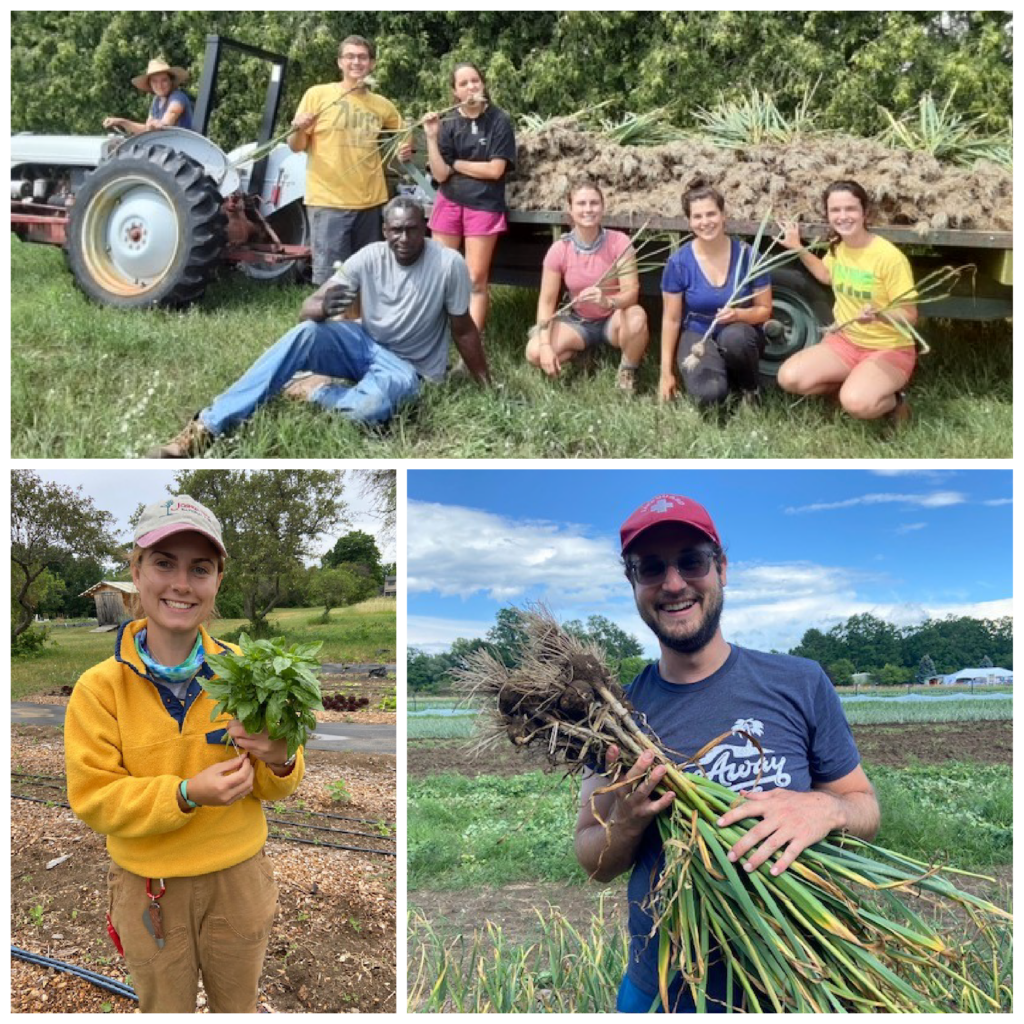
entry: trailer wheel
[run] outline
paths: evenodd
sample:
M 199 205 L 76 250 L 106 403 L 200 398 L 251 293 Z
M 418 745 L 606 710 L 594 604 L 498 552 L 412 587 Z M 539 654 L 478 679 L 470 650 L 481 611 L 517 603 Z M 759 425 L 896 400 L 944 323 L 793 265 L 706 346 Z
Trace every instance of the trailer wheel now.
M 781 267 L 771 272 L 773 307 L 772 317 L 783 326 L 783 337 L 769 340 L 758 367 L 763 381 L 774 383 L 780 365 L 793 354 L 820 341 L 823 328 L 832 322 L 832 302 L 830 292 L 802 270 L 791 267 Z
M 304 257 L 282 262 L 263 261 L 257 262 L 240 261 L 237 266 L 245 276 L 258 281 L 279 284 L 301 283 L 308 281 L 312 262 Z M 299 199 L 277 210 L 266 219 L 269 224 L 284 245 L 309 245 L 310 237 L 308 221 L 304 205 Z
M 218 266 L 226 238 L 226 221 L 217 187 L 195 160 L 165 146 L 155 145 L 114 155 L 89 175 L 77 193 L 69 215 L 67 247 L 68 262 L 78 285 L 92 300 L 119 308 L 180 307 L 198 301 Z

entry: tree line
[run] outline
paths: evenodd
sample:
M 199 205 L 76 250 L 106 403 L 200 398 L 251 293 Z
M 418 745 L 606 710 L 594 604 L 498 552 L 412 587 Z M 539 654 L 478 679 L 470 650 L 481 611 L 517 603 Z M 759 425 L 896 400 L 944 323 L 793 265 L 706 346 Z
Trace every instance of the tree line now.
M 188 494 L 211 509 L 220 521 L 229 558 L 217 605 L 222 618 L 248 618 L 247 633 L 261 637 L 272 632 L 266 617 L 278 607 L 320 606 L 325 623 L 332 608 L 353 604 L 380 592 L 386 577 L 395 573 L 395 563 L 383 563 L 375 538 L 361 529 L 341 535 L 331 549 L 310 565 L 322 537 L 350 524 L 342 472 L 313 470 L 232 471 L 187 470 L 177 473 L 172 494 Z M 131 546 L 116 539 L 113 518 L 80 489 L 46 481 L 30 470 L 12 473 L 12 642 L 17 652 L 38 649 L 46 633 L 32 627 L 34 617 L 91 617 L 96 613 L 93 600 L 78 595 L 101 580 L 131 580 L 128 562 Z M 393 527 L 395 511 L 395 475 L 393 471 L 358 471 L 353 476 L 379 512 L 385 532 Z M 132 527 L 144 509 L 141 503 L 131 519 Z
M 792 113 L 806 98 L 805 91 L 817 83 L 814 106 L 824 127 L 869 136 L 886 127 L 880 107 L 902 112 L 927 92 L 952 97 L 951 109 L 991 130 L 1005 130 L 1012 106 L 1012 14 L 1008 11 L 661 11 L 292 11 L 13 11 L 11 17 L 12 130 L 99 135 L 102 118 L 109 114 L 140 115 L 145 101 L 129 83 L 156 54 L 191 70 L 193 96 L 198 85 L 207 33 L 218 33 L 289 57 L 282 116 L 289 119 L 306 87 L 337 78 L 336 53 L 339 41 L 353 32 L 373 39 L 378 46 L 377 87 L 409 116 L 448 105 L 447 75 L 458 60 L 472 60 L 485 71 L 494 101 L 516 115 L 529 112 L 549 118 L 602 103 L 606 118 L 661 108 L 678 127 L 693 127 L 695 110 L 751 95 L 754 89 L 772 94 L 783 113 Z M 256 138 L 268 69 L 252 58 L 231 54 L 223 63 L 210 136 L 226 150 Z
M 931 677 L 953 673 L 962 669 L 996 665 L 1010 670 L 1013 665 L 1013 618 L 979 619 L 963 616 L 929 620 L 917 625 L 900 627 L 870 614 L 856 615 L 824 632 L 818 629 L 809 629 L 790 653 L 818 661 L 837 685 L 849 684 L 854 673 L 871 673 L 874 682 L 885 686 L 926 681 Z
M 1012 619 L 1008 617 L 990 620 L 951 616 L 901 628 L 867 613 L 853 616 L 825 632 L 812 627 L 788 653 L 818 661 L 836 686 L 849 685 L 855 673 L 869 673 L 878 685 L 901 685 L 913 682 L 925 683 L 931 678 L 969 667 L 999 667 L 1012 669 Z M 520 612 L 512 606 L 497 611 L 495 623 L 482 638 L 456 639 L 448 651 L 435 654 L 410 647 L 407 659 L 407 683 L 411 693 L 436 693 L 450 687 L 453 670 L 462 666 L 467 655 L 484 647 L 509 667 L 517 665 L 525 639 Z M 630 683 L 647 662 L 640 641 L 601 615 L 593 615 L 584 622 L 572 620 L 563 624 L 563 629 L 602 648 L 623 685 Z

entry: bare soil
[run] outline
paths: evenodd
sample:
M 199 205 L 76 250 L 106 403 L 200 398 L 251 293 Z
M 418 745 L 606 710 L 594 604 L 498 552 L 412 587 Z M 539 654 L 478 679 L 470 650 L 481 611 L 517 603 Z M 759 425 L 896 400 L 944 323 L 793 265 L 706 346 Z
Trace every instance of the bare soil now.
M 903 768 L 915 762 L 939 764 L 951 761 L 977 761 L 983 763 L 1012 763 L 1012 721 L 991 721 L 986 722 L 853 726 L 853 734 L 865 763 Z M 411 740 L 408 744 L 408 771 L 411 778 L 446 772 L 469 776 L 486 775 L 510 776 L 550 767 L 543 754 L 532 748 L 516 748 L 508 743 L 500 744 L 475 757 L 463 741 Z
M 395 858 L 318 847 L 270 839 L 267 845 L 280 887 L 279 913 L 266 958 L 260 1005 L 273 1012 L 395 1012 L 396 950 Z M 12 799 L 12 944 L 125 981 L 125 964 L 112 946 L 105 928 L 107 855 L 104 840 L 63 808 Z M 396 779 L 394 756 L 308 751 L 306 776 L 297 793 L 280 807 L 268 808 L 269 815 L 301 819 L 304 811 L 316 810 L 394 824 Z M 12 1011 L 17 1012 L 134 1012 L 136 1004 L 65 974 L 14 961 L 12 965 Z M 16 771 L 63 775 L 63 743 L 60 729 L 17 726 L 12 735 L 12 764 Z M 392 829 L 378 829 L 379 838 L 348 837 L 351 845 L 394 850 L 384 834 Z M 352 799 L 342 804 L 333 799 L 329 785 L 342 778 Z M 322 819 L 318 823 L 373 833 L 373 826 Z M 62 790 L 46 790 L 49 799 L 67 802 Z M 48 870 L 46 864 L 69 853 L 68 859 Z M 198 1009 L 206 1010 L 203 995 Z
M 1012 231 L 1012 172 L 995 164 L 979 163 L 970 169 L 943 163 L 926 154 L 888 148 L 876 141 L 839 135 L 811 136 L 788 146 L 764 145 L 725 150 L 694 138 L 654 147 L 619 146 L 560 124 L 539 132 L 521 134 L 517 140 L 517 167 L 508 184 L 508 203 L 515 210 L 563 210 L 568 182 L 583 175 L 597 182 L 604 192 L 607 213 L 680 217 L 682 193 L 699 184 L 714 184 L 725 196 L 729 216 L 757 222 L 770 207 L 775 217 L 822 222 L 821 194 L 830 181 L 853 178 L 863 185 L 873 203 L 874 223 L 912 226 L 923 234 L 933 230 L 960 229 Z

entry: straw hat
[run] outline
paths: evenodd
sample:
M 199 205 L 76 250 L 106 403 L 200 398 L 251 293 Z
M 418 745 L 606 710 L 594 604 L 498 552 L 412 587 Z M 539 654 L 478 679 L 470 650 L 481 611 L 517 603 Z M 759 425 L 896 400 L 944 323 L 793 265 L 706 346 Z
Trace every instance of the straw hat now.
M 171 76 L 176 88 L 184 84 L 189 80 L 189 73 L 183 68 L 169 65 L 161 56 L 150 60 L 145 73 L 131 79 L 133 85 L 140 90 L 146 92 L 152 92 L 149 82 L 151 76 L 158 73 L 166 73 Z

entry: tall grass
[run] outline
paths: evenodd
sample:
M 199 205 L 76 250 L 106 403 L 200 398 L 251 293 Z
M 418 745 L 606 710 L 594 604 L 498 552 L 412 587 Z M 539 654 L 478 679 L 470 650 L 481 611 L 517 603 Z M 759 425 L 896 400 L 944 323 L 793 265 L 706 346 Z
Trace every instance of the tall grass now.
M 305 404 L 276 399 L 258 412 L 251 422 L 208 450 L 211 458 L 789 458 L 1008 458 L 1012 456 L 1012 333 L 1009 324 L 929 322 L 923 329 L 933 352 L 922 361 L 909 394 L 915 415 L 908 427 L 893 437 L 880 424 L 856 422 L 821 400 L 798 400 L 773 390 L 758 408 L 745 407 L 723 424 L 703 418 L 689 402 L 657 403 L 658 358 L 655 340 L 638 376 L 638 396 L 629 401 L 614 386 L 617 354 L 600 350 L 589 370 L 584 360 L 553 381 L 525 363 L 523 337 L 535 317 L 536 293 L 525 289 L 495 288 L 485 345 L 495 385 L 485 391 L 466 379 L 426 386 L 419 402 L 405 408 L 386 426 L 367 430 Z M 17 458 L 134 457 L 177 433 L 188 419 L 247 369 L 272 342 L 294 324 L 307 288 L 260 286 L 227 269 L 201 305 L 185 312 L 119 312 L 91 305 L 78 293 L 57 249 L 12 241 L 11 400 L 12 455 Z
M 373 599 L 364 603 L 332 611 L 330 623 L 311 625 L 311 608 L 280 609 L 271 613 L 270 620 L 276 635 L 285 635 L 289 642 L 325 641 L 319 655 L 321 662 L 349 662 L 394 661 L 396 646 L 395 602 L 389 599 L 381 608 L 377 603 L 386 599 Z M 11 668 L 12 698 L 16 700 L 29 695 L 45 693 L 66 685 L 73 685 L 85 670 L 113 655 L 117 631 L 99 634 L 84 630 L 53 630 L 51 641 L 39 656 L 14 660 Z M 247 624 L 245 619 L 218 619 L 209 628 L 214 636 L 224 635 Z M 378 651 L 387 647 L 387 656 L 378 656 Z
M 470 715 L 446 716 L 426 716 L 409 716 L 407 726 L 407 739 L 412 740 L 435 740 L 468 739 L 476 734 L 478 727 L 478 718 Z

